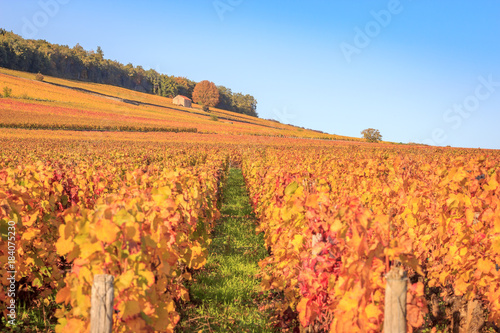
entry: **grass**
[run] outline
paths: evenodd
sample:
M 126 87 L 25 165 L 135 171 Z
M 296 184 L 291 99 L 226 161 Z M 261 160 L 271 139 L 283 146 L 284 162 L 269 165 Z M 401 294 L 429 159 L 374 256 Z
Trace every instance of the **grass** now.
M 51 296 L 44 302 L 38 302 L 39 304 L 28 306 L 22 302 L 16 309 L 16 325 L 12 326 L 8 325 L 6 317 L 2 316 L 0 323 L 0 332 L 25 333 L 35 333 L 42 332 L 46 333 L 51 332 L 55 332 L 55 327 L 57 320 L 54 315 L 55 311 L 58 307 L 55 302 L 55 296 Z
M 181 319 L 176 330 L 178 332 L 273 332 L 270 323 L 269 313 L 260 310 L 268 298 L 260 292 L 259 281 L 256 276 L 259 271 L 258 261 L 267 256 L 262 234 L 256 235 L 255 230 L 256 219 L 252 214 L 242 175 L 240 169 L 231 169 L 225 189 L 223 205 L 221 210 L 222 216 L 217 225 L 214 232 L 206 267 L 199 272 L 193 275 L 193 280 L 189 286 L 191 302 L 183 305 L 181 311 Z

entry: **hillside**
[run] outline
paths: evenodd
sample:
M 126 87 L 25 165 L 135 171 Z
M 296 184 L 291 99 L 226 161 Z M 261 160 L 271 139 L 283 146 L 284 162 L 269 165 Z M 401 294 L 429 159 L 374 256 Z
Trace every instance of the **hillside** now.
M 141 66 L 135 66 L 130 63 L 124 65 L 117 61 L 105 58 L 103 50 L 98 46 L 96 51 L 84 49 L 81 45 L 77 44 L 73 47 L 51 43 L 45 40 L 26 39 L 12 32 L 0 28 L 0 67 L 35 73 L 40 73 L 60 78 L 81 80 L 81 81 L 107 84 L 166 97 L 172 98 L 179 94 L 192 98 L 193 92 L 197 82 L 184 77 L 162 74 L 153 69 L 146 70 Z M 258 102 L 254 97 L 248 94 L 233 92 L 230 88 L 219 85 L 217 87 L 220 97 L 217 107 L 228 110 L 257 117 L 256 107 Z
M 335 140 L 361 141 L 361 139 L 327 134 L 220 109 L 212 108 L 210 113 L 202 111 L 200 105 L 195 105 L 191 108 L 180 107 L 172 104 L 172 99 L 109 85 L 91 83 L 45 76 L 43 83 L 35 80 L 35 74 L 0 68 L 0 88 L 4 98 L 0 98 L 0 126 L 7 127 L 86 130 L 91 129 L 114 129 L 134 131 L 193 131 L 204 134 L 254 135 L 267 136 L 309 138 Z M 9 98 L 5 97 L 5 87 L 9 92 Z

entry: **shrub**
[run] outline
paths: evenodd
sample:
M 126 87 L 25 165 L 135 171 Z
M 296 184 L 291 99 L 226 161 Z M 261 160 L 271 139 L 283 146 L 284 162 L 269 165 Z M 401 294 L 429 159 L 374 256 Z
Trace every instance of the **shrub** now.
M 209 107 L 208 105 L 203 105 L 202 110 L 206 112 L 210 112 Z
M 35 80 L 40 81 L 44 81 L 44 77 L 40 72 L 35 75 Z
M 3 89 L 3 93 L 4 97 L 8 98 L 9 97 L 10 97 L 12 93 L 12 89 L 6 86 Z
M 210 117 L 210 120 L 214 121 L 218 121 L 219 119 L 217 116 L 212 114 Z

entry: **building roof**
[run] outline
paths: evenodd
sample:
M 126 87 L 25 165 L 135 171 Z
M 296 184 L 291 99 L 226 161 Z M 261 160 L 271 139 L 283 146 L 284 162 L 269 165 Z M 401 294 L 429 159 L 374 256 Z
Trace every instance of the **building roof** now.
M 178 95 L 175 97 L 180 97 L 187 100 L 191 101 L 192 100 L 187 97 L 182 95 Z

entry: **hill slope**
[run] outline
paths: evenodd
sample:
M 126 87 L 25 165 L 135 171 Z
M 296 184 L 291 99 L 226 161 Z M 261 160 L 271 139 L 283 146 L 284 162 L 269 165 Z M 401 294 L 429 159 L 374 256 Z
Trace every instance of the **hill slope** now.
M 198 104 L 190 108 L 181 107 L 172 104 L 172 99 L 108 85 L 83 82 L 45 76 L 44 82 L 36 81 L 34 74 L 0 68 L 0 89 L 6 87 L 11 91 L 9 97 L 0 99 L 0 126 L 8 127 L 69 129 L 114 128 L 142 131 L 178 129 L 190 129 L 200 133 L 294 137 L 338 140 L 361 141 L 361 139 L 322 133 L 219 109 L 212 109 L 211 113 L 204 112 Z

